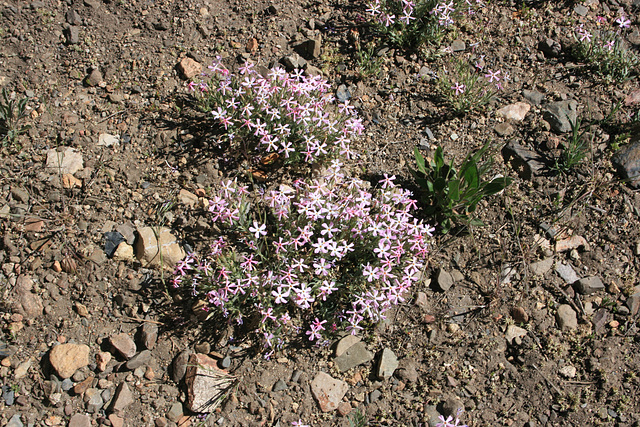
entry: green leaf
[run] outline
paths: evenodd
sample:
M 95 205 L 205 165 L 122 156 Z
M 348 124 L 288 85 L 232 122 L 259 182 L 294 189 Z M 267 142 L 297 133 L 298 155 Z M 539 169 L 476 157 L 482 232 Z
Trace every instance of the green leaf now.
M 493 195 L 503 190 L 512 182 L 512 179 L 507 177 L 500 177 L 494 179 L 485 186 L 483 190 L 484 195 L 488 196 Z
M 421 153 L 419 151 L 417 147 L 414 147 L 414 154 L 418 170 L 424 174 L 426 174 L 425 160 Z
M 480 178 L 476 162 L 469 162 L 465 167 L 464 172 L 461 171 L 461 173 L 467 188 L 478 188 Z
M 453 201 L 458 201 L 460 196 L 459 191 L 459 187 L 460 181 L 458 180 L 453 180 L 449 181 L 448 186 L 449 198 Z

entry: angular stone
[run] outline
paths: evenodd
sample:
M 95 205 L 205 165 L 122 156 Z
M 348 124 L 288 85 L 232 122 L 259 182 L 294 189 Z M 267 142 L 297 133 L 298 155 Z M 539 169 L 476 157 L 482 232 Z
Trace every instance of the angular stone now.
M 360 338 L 354 335 L 346 335 L 337 343 L 335 351 L 335 356 L 338 357 L 342 355 L 345 351 L 355 344 L 361 341 Z
M 556 252 L 565 252 L 569 250 L 581 248 L 581 247 L 588 251 L 591 249 L 587 241 L 582 236 L 574 235 L 568 238 L 560 240 L 556 242 Z
M 599 277 L 595 276 L 583 278 L 574 283 L 574 286 L 577 292 L 583 295 L 587 295 L 592 294 L 598 291 L 606 289 L 602 281 Z
M 344 372 L 354 367 L 368 362 L 372 360 L 374 356 L 371 352 L 367 350 L 365 344 L 361 342 L 359 342 L 349 347 L 343 354 L 333 360 L 340 372 Z
M 162 227 L 158 229 L 151 227 L 145 227 L 137 229 L 138 235 L 134 246 L 136 257 L 141 263 L 145 267 L 151 266 L 160 267 L 165 269 L 172 270 L 178 262 L 186 256 L 185 252 L 177 242 L 176 237 L 172 234 L 168 228 Z M 157 233 L 160 238 L 155 238 Z
M 309 60 L 314 59 L 319 57 L 321 53 L 321 49 L 322 39 L 320 35 L 316 38 L 311 38 L 304 41 L 294 46 L 294 50 L 298 53 L 303 57 Z
M 621 148 L 612 158 L 612 163 L 622 177 L 622 178 L 627 180 L 632 187 L 636 188 L 640 188 L 640 144 L 639 137 L 636 137 L 633 142 Z
M 385 348 L 382 352 L 379 362 L 378 366 L 377 375 L 379 379 L 385 380 L 391 378 L 393 374 L 398 367 L 399 363 L 397 358 L 394 352 L 390 348 Z
M 190 356 L 185 377 L 185 381 L 187 388 L 187 407 L 194 412 L 207 413 L 214 411 L 219 404 L 221 399 L 233 382 L 233 378 L 225 371 L 218 368 L 216 360 L 206 355 L 194 353 Z
M 67 147 L 59 151 L 56 149 L 51 149 L 47 151 L 46 167 L 55 173 L 66 174 L 73 174 L 82 169 L 83 169 L 83 155 L 75 149 Z
M 578 326 L 576 313 L 570 305 L 566 304 L 563 304 L 558 307 L 556 317 L 557 322 L 559 327 L 562 331 L 571 330 L 577 329 Z
M 558 133 L 565 133 L 570 132 L 577 119 L 577 109 L 578 103 L 574 100 L 569 100 L 565 101 L 559 101 L 548 104 L 544 114 L 544 118 L 550 125 L 553 130 Z
M 126 368 L 130 370 L 134 370 L 139 367 L 147 365 L 151 360 L 151 352 L 148 350 L 144 350 L 130 359 L 126 364 Z
M 96 377 L 90 376 L 84 380 L 76 384 L 73 388 L 73 392 L 77 395 L 81 395 L 86 392 L 86 391 L 92 384 L 95 378 Z
M 178 195 L 178 200 L 180 203 L 193 208 L 194 207 L 198 204 L 198 196 L 184 189 L 181 189 Z
M 116 248 L 113 254 L 112 259 L 115 261 L 119 261 L 132 262 L 135 260 L 134 251 L 133 247 L 123 241 Z
M 65 18 L 66 16 L 66 22 L 71 25 L 82 25 L 82 18 L 78 12 L 74 10 L 70 10 L 66 13 Z
M 528 101 L 534 105 L 540 105 L 544 100 L 544 94 L 534 90 L 529 90 L 525 89 L 524 91 L 523 89 L 523 95 L 527 101 Z
M 405 358 L 399 361 L 399 366 L 397 370 L 397 374 L 403 381 L 408 382 L 417 382 L 419 375 L 417 371 L 417 364 L 415 360 L 409 358 Z
M 145 348 L 150 350 L 154 348 L 157 341 L 158 335 L 158 325 L 151 323 L 146 323 L 141 326 L 140 331 L 140 335 L 142 344 Z
M 451 288 L 455 282 L 453 276 L 448 272 L 441 268 L 439 268 L 435 276 L 435 284 L 440 291 L 445 292 Z
M 498 117 L 503 117 L 508 120 L 518 121 L 522 121 L 526 115 L 529 111 L 531 107 L 528 103 L 524 102 L 516 102 L 518 103 L 508 105 L 495 112 Z
M 522 179 L 528 180 L 532 179 L 533 176 L 540 175 L 545 166 L 544 159 L 536 153 L 523 147 L 517 142 L 513 140 L 506 144 L 502 151 L 502 153 L 505 163 L 511 164 L 511 166 Z
M 78 44 L 79 42 L 79 37 L 80 29 L 76 26 L 70 26 L 64 30 L 64 34 L 66 39 L 67 44 L 73 45 L 74 44 Z
M 188 57 L 184 57 L 177 65 L 177 69 L 182 76 L 186 79 L 190 79 L 200 74 L 202 70 L 202 65 L 193 59 Z
M 528 332 L 526 329 L 513 325 L 509 325 L 507 328 L 506 335 L 505 333 L 506 340 L 510 343 L 508 344 L 513 344 L 513 340 L 521 338 L 525 336 Z
M 554 257 L 550 257 L 543 260 L 532 263 L 529 266 L 530 271 L 537 276 L 542 276 L 548 272 L 553 267 Z
M 115 135 L 103 133 L 99 135 L 97 145 L 100 146 L 110 147 L 114 145 L 119 145 L 120 143 L 120 135 Z
M 123 427 L 124 423 L 124 419 L 116 414 L 112 413 L 108 417 L 112 427 Z
M 85 391 L 84 397 L 84 401 L 86 405 L 86 408 L 89 413 L 95 413 L 99 412 L 102 408 L 104 404 L 101 394 L 101 390 L 96 388 L 90 388 Z
M 109 362 L 112 358 L 111 354 L 107 352 L 98 352 L 96 355 L 96 362 L 98 371 L 103 372 L 105 371 Z
M 68 189 L 74 188 L 76 187 L 81 188 L 82 186 L 82 180 L 79 179 L 75 177 L 71 174 L 65 174 L 63 175 L 62 176 L 62 184 L 63 188 Z
M 117 412 L 122 411 L 127 407 L 134 402 L 134 396 L 132 392 L 128 386 L 126 382 L 121 382 L 116 389 L 113 400 L 111 406 L 112 410 Z
M 182 404 L 180 402 L 176 402 L 172 404 L 172 405 L 168 412 L 167 411 L 166 418 L 167 418 L 171 421 L 176 422 L 182 417 L 183 413 L 184 413 Z
M 311 391 L 318 403 L 322 411 L 325 412 L 336 410 L 349 388 L 348 384 L 346 382 L 332 378 L 331 376 L 323 372 L 319 372 L 311 383 Z
M 128 334 L 124 333 L 120 333 L 112 336 L 109 339 L 110 344 L 114 347 L 116 351 L 126 359 L 131 359 L 136 353 L 137 348 L 134 341 Z
M 188 350 L 184 350 L 176 356 L 172 364 L 172 369 L 171 376 L 173 381 L 177 384 L 183 379 L 186 373 L 187 368 L 187 364 L 191 354 Z
M 49 355 L 49 359 L 52 366 L 61 378 L 70 378 L 79 369 L 89 364 L 89 354 L 90 350 L 88 346 L 81 344 L 75 344 L 68 343 L 58 345 L 52 348 Z
M 280 61 L 284 66 L 290 72 L 296 69 L 300 69 L 305 67 L 307 63 L 305 59 L 298 54 L 294 52 L 293 54 L 283 57 Z
M 558 274 L 566 283 L 570 285 L 579 280 L 580 278 L 574 270 L 570 265 L 558 262 L 555 267 L 555 270 Z
M 91 427 L 91 419 L 92 418 L 87 415 L 78 413 L 78 414 L 73 415 L 69 421 L 68 426 L 69 427 Z
M 640 307 L 640 292 L 636 292 L 630 296 L 626 301 L 626 305 L 629 310 L 631 316 L 635 316 L 639 311 Z
M 22 363 L 15 369 L 14 373 L 14 377 L 16 380 L 25 377 L 33 363 L 33 361 L 30 357 L 28 360 Z
M 103 77 L 99 69 L 95 68 L 86 76 L 84 81 L 87 86 L 97 86 L 103 83 Z

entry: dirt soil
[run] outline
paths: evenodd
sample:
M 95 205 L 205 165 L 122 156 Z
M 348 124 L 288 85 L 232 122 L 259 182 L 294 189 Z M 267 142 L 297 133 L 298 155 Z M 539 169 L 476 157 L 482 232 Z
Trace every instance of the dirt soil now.
M 547 104 L 576 99 L 583 123 L 604 118 L 616 103 L 638 90 L 638 79 L 609 83 L 574 60 L 570 52 L 573 28 L 580 23 L 596 29 L 596 15 L 615 20 L 621 7 L 633 22 L 624 43 L 638 51 L 638 2 L 616 0 L 520 3 L 495 0 L 457 25 L 440 48 L 427 53 L 401 51 L 378 40 L 379 74 L 365 75 L 356 60 L 355 43 L 371 38 L 363 22 L 366 6 L 362 1 L 156 0 L 6 1 L 0 5 L 0 85 L 18 98 L 28 97 L 28 132 L 2 148 L 0 202 L 1 380 L 0 425 L 20 426 L 159 425 L 288 426 L 299 420 L 311 426 L 347 425 L 434 426 L 439 414 L 458 416 L 468 426 L 640 426 L 640 336 L 638 330 L 640 231 L 640 193 L 620 178 L 610 159 L 616 150 L 638 131 L 632 126 L 633 102 L 624 103 L 607 125 L 595 123 L 586 160 L 565 174 L 550 169 L 568 136 L 552 131 L 544 115 Z M 308 57 L 307 71 L 324 73 L 335 92 L 343 84 L 367 129 L 354 148 L 362 155 L 348 166 L 352 173 L 373 182 L 386 172 L 415 190 L 409 168 L 414 165 L 414 146 L 430 157 L 437 145 L 456 163 L 489 141 L 495 163 L 490 173 L 514 177 L 511 187 L 479 204 L 477 215 L 487 226 L 436 236 L 424 280 L 385 322 L 362 337 L 374 359 L 342 373 L 335 367 L 333 348 L 295 344 L 266 359 L 231 327 L 200 321 L 189 293 L 169 288 L 170 271 L 110 257 L 109 239 L 119 236 L 132 245 L 138 228 L 164 225 L 189 249 L 206 248 L 211 223 L 206 211 L 180 191 L 209 195 L 222 179 L 243 175 L 237 163 L 211 149 L 203 113 L 194 110 L 180 63 L 187 57 L 206 68 L 218 54 L 232 70 L 248 59 L 267 68 L 293 52 L 297 43 L 321 36 L 320 54 Z M 452 113 L 436 92 L 432 76 L 453 56 L 483 57 L 487 67 L 509 72 L 510 80 L 486 108 L 460 117 Z M 238 379 L 221 406 L 211 414 L 195 414 L 187 410 L 183 352 L 209 354 Z M 338 411 L 322 412 L 310 385 L 320 371 L 348 383 Z M 513 140 L 542 158 L 547 166 L 528 177 L 508 162 L 503 147 Z M 75 366 L 66 381 L 52 366 L 52 348 L 65 342 L 88 346 L 88 364 L 75 355 L 64 362 Z M 82 157 L 82 164 L 68 171 L 47 167 L 47 151 L 71 149 Z M 391 349 L 401 362 L 391 379 L 378 380 L 375 369 L 383 349 Z M 496 111 L 519 101 L 531 106 L 523 120 L 505 120 Z M 128 356 L 113 349 L 120 332 L 138 344 Z M 602 281 L 593 289 L 582 289 L 572 281 L 594 277 Z M 132 353 L 145 356 L 137 366 L 127 363 Z M 559 273 L 564 265 L 574 269 L 575 278 Z

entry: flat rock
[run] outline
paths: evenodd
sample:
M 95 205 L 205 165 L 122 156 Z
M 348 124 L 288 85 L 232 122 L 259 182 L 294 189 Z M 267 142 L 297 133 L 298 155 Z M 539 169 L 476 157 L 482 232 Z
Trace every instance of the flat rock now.
M 120 135 L 115 135 L 103 133 L 99 135 L 97 146 L 101 146 L 110 147 L 115 145 L 119 145 L 120 143 Z
M 43 315 L 43 307 L 42 298 L 38 295 L 32 292 L 33 285 L 33 281 L 31 277 L 26 275 L 20 275 L 16 280 L 16 285 L 13 292 L 15 293 L 16 298 L 16 302 L 13 306 L 13 311 L 22 315 L 27 319 L 37 318 Z
M 518 121 L 522 121 L 526 115 L 529 111 L 531 107 L 528 103 L 524 102 L 519 102 L 512 104 L 508 105 L 495 112 L 498 117 L 503 117 L 508 120 Z
M 451 288 L 455 282 L 452 274 L 446 271 L 442 268 L 439 268 L 436 273 L 434 279 L 434 283 L 440 291 L 445 292 Z
M 337 343 L 335 351 L 335 356 L 338 357 L 342 355 L 348 349 L 352 346 L 361 341 L 361 339 L 354 335 L 346 335 Z
M 112 427 L 123 427 L 124 423 L 124 419 L 114 413 L 113 413 L 108 416 L 108 420 L 110 421 Z
M 508 163 L 513 169 L 522 179 L 529 180 L 536 176 L 541 174 L 545 167 L 544 159 L 532 150 L 524 148 L 516 140 L 511 140 L 502 148 L 502 153 L 505 163 Z
M 602 281 L 599 277 L 595 276 L 583 278 L 574 283 L 574 287 L 579 294 L 586 295 L 592 294 L 598 291 L 606 289 Z
M 21 415 L 19 414 L 14 414 L 9 421 L 5 426 L 6 427 L 23 427 L 24 425 L 21 420 Z
M 506 332 L 505 337 L 509 344 L 513 344 L 513 340 L 521 338 L 525 336 L 528 332 L 526 329 L 513 325 L 509 325 Z
M 91 419 L 92 418 L 87 415 L 83 414 L 74 414 L 70 419 L 68 425 L 68 427 L 91 427 Z
M 398 367 L 399 363 L 397 357 L 393 351 L 388 348 L 386 348 L 382 351 L 378 365 L 377 374 L 378 378 L 384 380 L 388 379 L 393 376 L 393 374 Z
M 181 189 L 177 197 L 180 203 L 193 208 L 194 207 L 198 204 L 198 196 L 185 189 Z
M 207 413 L 214 411 L 233 382 L 233 377 L 230 376 L 227 371 L 218 368 L 216 360 L 206 355 L 194 353 L 190 356 L 185 377 L 185 382 L 187 389 L 187 407 L 194 412 Z
M 70 378 L 79 369 L 88 365 L 89 363 L 89 354 L 90 350 L 87 345 L 66 343 L 58 345 L 52 348 L 49 355 L 49 360 L 52 366 L 61 378 Z
M 344 372 L 354 367 L 368 362 L 372 360 L 374 356 L 370 351 L 368 351 L 364 343 L 359 342 L 349 347 L 343 354 L 342 354 L 334 359 L 334 363 L 340 372 Z
M 612 158 L 612 163 L 616 168 L 623 179 L 627 180 L 632 187 L 636 188 L 640 188 L 640 141 L 637 137 L 633 142 L 619 149 Z
M 523 89 L 523 95 L 527 101 L 528 101 L 534 105 L 540 105 L 544 100 L 545 95 L 538 91 L 525 89 L 524 91 Z
M 323 372 L 319 372 L 311 383 L 311 391 L 323 412 L 328 412 L 336 410 L 349 388 L 348 384 L 346 382 L 333 378 L 329 375 Z
M 583 248 L 588 251 L 591 249 L 587 241 L 581 236 L 575 235 L 568 238 L 559 240 L 556 243 L 555 247 L 557 252 L 565 252 L 574 249 Z
M 136 353 L 137 348 L 135 343 L 129 335 L 125 333 L 121 333 L 109 337 L 109 342 L 120 355 L 126 359 L 131 359 Z
M 132 392 L 128 386 L 126 382 L 121 382 L 116 389 L 113 400 L 111 406 L 112 409 L 117 412 L 122 411 L 127 407 L 134 402 L 134 396 Z
M 579 280 L 579 277 L 573 268 L 569 265 L 558 262 L 555 267 L 556 272 L 566 283 L 570 285 Z
M 82 169 L 83 169 L 83 158 L 82 153 L 73 148 L 65 147 L 59 151 L 56 149 L 51 149 L 47 151 L 46 167 L 55 173 L 66 174 L 73 174 Z
M 144 267 L 152 266 L 172 270 L 176 264 L 186 256 L 185 252 L 178 243 L 176 237 L 172 234 L 168 228 L 162 227 L 155 229 L 151 227 L 142 227 L 137 230 L 138 236 L 135 242 L 134 247 L 136 257 Z M 156 233 L 158 233 L 159 238 L 156 238 Z
M 563 304 L 558 307 L 557 311 L 556 318 L 559 328 L 563 331 L 572 330 L 577 329 L 578 326 L 576 313 L 570 305 L 566 304 Z
M 577 109 L 578 103 L 574 100 L 568 100 L 564 101 L 559 101 L 548 104 L 544 113 L 544 118 L 550 125 L 553 130 L 558 133 L 566 133 L 572 131 L 572 125 L 576 123 L 577 117 Z
M 189 350 L 184 350 L 175 357 L 172 364 L 171 378 L 177 385 L 183 379 L 186 373 L 187 368 L 187 364 L 191 354 Z
M 400 360 L 397 372 L 398 377 L 406 382 L 417 382 L 419 375 L 417 369 L 417 362 L 413 359 L 409 358 L 405 358 Z
M 128 360 L 126 364 L 126 368 L 130 370 L 134 370 L 139 367 L 147 365 L 152 359 L 152 355 L 150 350 L 143 350 L 143 351 L 134 356 L 129 360 Z
M 178 402 L 174 402 L 171 406 L 169 410 L 166 414 L 166 418 L 173 422 L 178 422 L 179 419 L 183 416 L 184 412 L 182 403 Z
M 629 310 L 631 316 L 635 316 L 639 311 L 640 307 L 640 292 L 636 292 L 630 296 L 626 301 L 626 305 Z
M 154 348 L 156 344 L 158 336 L 158 325 L 151 323 L 144 323 L 140 328 L 140 337 L 142 344 L 145 348 L 150 350 Z
M 550 257 L 543 260 L 538 261 L 530 264 L 529 268 L 532 273 L 537 276 L 542 276 L 548 272 L 553 267 L 554 257 Z

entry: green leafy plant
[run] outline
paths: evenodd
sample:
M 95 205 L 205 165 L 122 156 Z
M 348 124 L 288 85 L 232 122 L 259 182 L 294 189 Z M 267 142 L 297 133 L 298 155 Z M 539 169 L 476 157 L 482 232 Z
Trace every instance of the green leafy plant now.
M 0 137 L 2 137 L 2 142 L 3 146 L 15 143 L 16 138 L 30 129 L 30 125 L 24 125 L 20 126 L 18 122 L 27 117 L 27 112 L 26 108 L 28 100 L 24 98 L 17 100 L 10 97 L 6 89 L 3 88 L 2 93 L 2 97 L 0 100 Z
M 412 171 L 417 183 L 423 190 L 422 199 L 425 205 L 425 214 L 434 216 L 439 223 L 443 233 L 448 233 L 454 225 L 484 225 L 481 221 L 472 217 L 479 202 L 484 198 L 500 192 L 512 182 L 511 178 L 499 176 L 487 181 L 482 179 L 483 175 L 488 172 L 492 164 L 492 158 L 481 164 L 480 160 L 487 151 L 490 145 L 486 144 L 480 150 L 467 156 L 457 171 L 454 167 L 453 161 L 446 163 L 444 157 L 442 148 L 438 147 L 435 152 L 433 160 L 427 162 L 416 147 L 415 154 L 417 169 Z
M 582 162 L 587 155 L 589 150 L 588 138 L 590 128 L 589 124 L 582 132 L 581 129 L 582 121 L 579 117 L 576 121 L 571 123 L 572 130 L 564 145 L 564 148 L 559 156 L 554 161 L 552 168 L 554 170 L 561 173 L 568 173 Z
M 589 68 L 610 82 L 623 81 L 628 80 L 636 70 L 640 63 L 640 59 L 636 54 L 625 47 L 622 40 L 620 30 L 616 31 L 604 30 L 595 32 L 592 34 L 582 26 L 576 28 L 574 35 L 576 42 L 573 48 L 573 54 L 577 59 L 586 63 Z M 621 23 L 620 28 L 624 28 Z
M 364 49 L 361 44 L 362 43 L 356 42 L 356 56 L 358 72 L 362 78 L 369 77 L 377 77 L 381 71 L 381 65 L 383 61 L 383 58 L 376 55 L 374 43 L 368 43 Z
M 501 75 L 501 70 L 492 71 L 490 68 L 483 72 L 482 67 L 478 65 L 474 67 L 465 58 L 461 58 L 444 66 L 438 75 L 436 83 L 438 91 L 441 97 L 456 114 L 464 114 L 481 108 L 489 103 L 494 95 L 503 88 L 502 82 L 508 78 L 504 75 Z
M 348 418 L 349 426 L 352 427 L 365 427 L 368 425 L 365 414 L 362 412 L 360 408 L 357 408 Z

